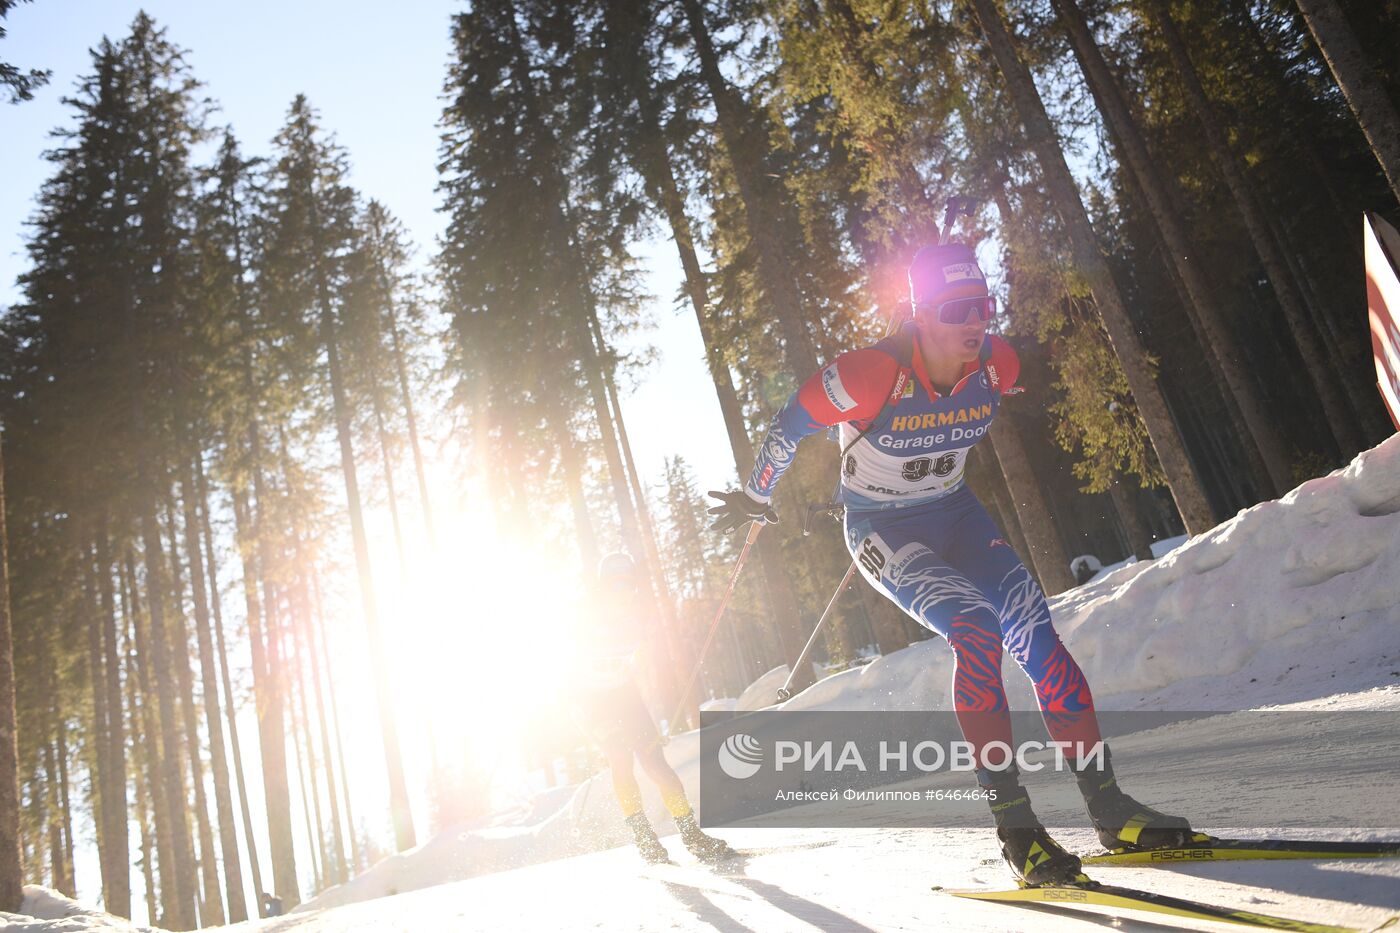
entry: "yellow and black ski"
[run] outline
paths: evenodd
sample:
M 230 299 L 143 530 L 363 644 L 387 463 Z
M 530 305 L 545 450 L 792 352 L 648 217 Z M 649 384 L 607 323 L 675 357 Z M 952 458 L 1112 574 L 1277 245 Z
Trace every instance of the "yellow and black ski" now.
M 1008 890 L 951 890 L 935 887 L 936 891 L 959 897 L 995 902 L 1045 904 L 1074 908 L 1095 906 L 1139 911 L 1187 919 L 1224 922 L 1264 929 L 1292 931 L 1296 933 L 1364 933 L 1354 928 L 1314 923 L 1278 916 L 1228 908 L 1141 890 L 1098 883 L 1081 875 L 1081 880 L 1058 884 L 1026 885 Z M 1392 917 L 1374 930 L 1392 929 L 1400 918 Z
M 1289 839 L 1252 839 L 1220 838 L 1199 834 L 1188 846 L 1150 849 L 1119 849 L 1100 854 L 1081 857 L 1084 865 L 1164 865 L 1211 861 L 1252 860 L 1383 858 L 1400 857 L 1400 842 L 1362 842 Z

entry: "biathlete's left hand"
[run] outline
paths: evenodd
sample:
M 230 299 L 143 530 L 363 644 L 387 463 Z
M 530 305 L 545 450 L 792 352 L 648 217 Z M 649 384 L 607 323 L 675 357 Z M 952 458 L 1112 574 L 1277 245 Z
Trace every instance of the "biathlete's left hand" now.
M 709 496 L 723 503 L 707 510 L 715 518 L 711 525 L 711 529 L 727 533 L 745 525 L 752 521 L 775 524 L 779 521 L 777 513 L 769 504 L 760 502 L 754 499 L 745 492 L 741 490 L 732 492 L 714 491 L 707 492 Z

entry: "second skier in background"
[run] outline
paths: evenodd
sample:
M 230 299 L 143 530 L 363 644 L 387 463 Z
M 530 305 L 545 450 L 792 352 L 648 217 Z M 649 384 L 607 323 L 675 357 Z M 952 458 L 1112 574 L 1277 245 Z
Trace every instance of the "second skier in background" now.
M 641 791 L 634 772 L 634 761 L 640 764 L 659 792 L 688 852 L 702 860 L 713 861 L 736 855 L 726 843 L 701 831 L 678 775 L 665 758 L 661 737 L 636 685 L 635 659 L 646 639 L 646 621 L 639 600 L 638 568 L 626 553 L 609 553 L 599 564 L 597 597 L 586 616 L 587 627 L 575 693 L 577 719 L 609 761 L 613 789 L 626 823 L 643 858 L 652 864 L 670 861 L 644 810 Z

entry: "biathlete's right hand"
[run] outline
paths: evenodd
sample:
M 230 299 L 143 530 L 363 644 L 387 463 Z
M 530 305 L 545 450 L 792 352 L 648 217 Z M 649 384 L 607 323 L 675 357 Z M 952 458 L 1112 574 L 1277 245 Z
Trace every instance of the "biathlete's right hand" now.
M 709 496 L 723 503 L 707 510 L 715 518 L 710 527 L 714 530 L 728 533 L 753 521 L 775 524 L 779 521 L 778 515 L 770 504 L 758 502 L 745 492 L 741 490 L 732 492 L 714 491 L 707 492 Z

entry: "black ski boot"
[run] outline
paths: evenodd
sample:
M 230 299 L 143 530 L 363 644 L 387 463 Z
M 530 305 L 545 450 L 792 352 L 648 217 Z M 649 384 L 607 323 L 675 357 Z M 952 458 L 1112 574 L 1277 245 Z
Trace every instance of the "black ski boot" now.
M 1186 818 L 1164 814 L 1135 800 L 1120 789 L 1113 771 L 1110 751 L 1105 747 L 1101 769 L 1093 763 L 1084 763 L 1075 768 L 1076 779 L 1101 843 L 1109 850 L 1171 848 L 1188 845 L 1195 836 Z
M 663 864 L 670 863 L 669 854 L 657 837 L 644 812 L 640 811 L 626 818 L 625 823 L 632 831 L 635 844 L 644 861 L 653 864 Z
M 673 819 L 679 830 L 682 841 L 688 851 L 699 860 L 712 862 L 734 857 L 738 854 L 725 842 L 703 832 L 697 824 L 693 811 Z
M 1079 857 L 1066 850 L 1052 838 L 1031 809 L 1028 792 L 1019 784 L 1019 774 L 1014 768 L 998 773 L 978 770 L 978 780 L 983 789 L 993 796 L 988 800 L 995 820 L 1002 854 L 1014 873 L 1027 885 L 1070 882 L 1082 878 L 1082 867 Z

